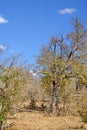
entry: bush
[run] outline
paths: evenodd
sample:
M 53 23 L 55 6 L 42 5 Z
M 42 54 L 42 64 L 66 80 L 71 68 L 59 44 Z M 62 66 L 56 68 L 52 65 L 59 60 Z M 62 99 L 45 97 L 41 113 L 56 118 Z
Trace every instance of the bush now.
M 87 123 L 87 110 L 83 111 L 85 110 L 81 111 L 78 111 L 79 115 L 81 118 L 83 122 Z

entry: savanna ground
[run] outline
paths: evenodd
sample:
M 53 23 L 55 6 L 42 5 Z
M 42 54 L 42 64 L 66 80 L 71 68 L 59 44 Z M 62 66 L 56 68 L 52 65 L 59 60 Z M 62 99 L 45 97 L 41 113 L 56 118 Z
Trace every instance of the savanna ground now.
M 32 111 L 34 112 L 22 112 L 17 114 L 16 119 L 12 119 L 8 120 L 15 123 L 14 129 L 11 130 L 13 130 L 17 129 L 18 130 L 72 130 L 74 129 L 83 130 L 84 124 L 79 117 L 71 116 L 60 116 L 60 117 L 52 115 L 48 115 L 44 113 L 40 113 L 36 111 Z
M 86 102 L 84 98 L 87 94 L 87 93 L 85 90 L 83 94 L 82 90 L 80 93 L 75 93 L 69 98 L 71 98 L 69 102 L 67 103 L 65 113 L 64 112 L 60 112 L 60 115 L 56 114 L 53 114 L 46 111 L 35 110 L 29 109 L 25 109 L 27 108 L 21 109 L 24 110 L 19 112 L 14 116 L 16 117 L 12 116 L 10 117 L 12 118 L 8 118 L 8 123 L 14 122 L 15 125 L 9 130 L 87 130 L 87 126 L 86 123 L 82 122 L 82 120 L 77 111 L 81 109 L 81 105 L 82 103 L 85 104 L 85 102 Z

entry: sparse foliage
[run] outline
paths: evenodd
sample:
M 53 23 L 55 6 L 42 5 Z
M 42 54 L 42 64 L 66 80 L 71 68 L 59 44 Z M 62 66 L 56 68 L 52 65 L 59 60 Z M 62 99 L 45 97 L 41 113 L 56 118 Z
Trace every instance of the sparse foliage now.
M 82 85 L 86 76 L 84 75 L 84 71 L 80 71 L 81 67 L 85 68 L 86 67 L 87 57 L 87 48 L 86 44 L 87 38 L 87 33 L 84 27 L 78 18 L 77 18 L 73 20 L 73 24 L 74 28 L 72 32 L 71 33 L 67 35 L 67 43 L 66 45 L 63 36 L 57 37 L 59 38 L 53 37 L 51 38 L 50 43 L 46 46 L 41 48 L 41 52 L 38 58 L 37 57 L 37 62 L 40 66 L 41 67 L 40 69 L 42 81 L 45 86 L 44 86 L 46 89 L 50 87 L 51 88 L 47 90 L 51 90 L 52 99 L 51 106 L 52 112 L 55 113 L 58 105 L 58 100 L 59 90 L 66 86 L 68 82 L 71 77 L 74 78 L 78 79 L 79 83 L 80 83 L 81 80 Z M 76 67 L 76 71 L 75 69 Z M 86 79 L 87 81 L 87 78 Z
M 29 71 L 20 66 L 16 66 L 19 60 L 18 61 L 18 56 L 11 57 L 11 59 L 7 64 L 7 60 L 6 59 L 7 67 L 5 64 L 1 65 L 0 70 L 1 74 L 0 72 L 0 130 L 6 129 L 4 128 L 4 124 L 7 119 L 8 113 L 9 113 L 13 110 L 15 111 L 13 106 L 15 105 L 16 107 L 14 108 L 17 109 L 17 108 L 16 104 L 17 105 L 19 101 L 23 96 L 22 94 L 23 94 L 22 92 L 26 89 L 27 85 L 29 82 Z M 25 85 L 25 89 L 24 87 Z

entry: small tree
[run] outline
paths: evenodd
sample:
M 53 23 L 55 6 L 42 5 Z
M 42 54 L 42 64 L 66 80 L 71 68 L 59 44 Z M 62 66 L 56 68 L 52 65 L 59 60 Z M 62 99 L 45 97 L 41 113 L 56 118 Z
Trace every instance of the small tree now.
M 8 63 L 6 59 L 7 66 L 3 64 L 3 65 L 0 69 L 1 69 L 0 78 L 0 130 L 4 130 L 6 127 L 6 123 L 4 127 L 4 124 L 7 119 L 8 113 L 10 113 L 13 108 L 13 105 L 16 105 L 18 101 L 19 101 L 22 96 L 23 98 L 22 94 L 25 92 L 22 92 L 26 89 L 28 82 L 29 84 L 29 71 L 22 66 L 21 67 L 19 63 L 18 63 L 19 61 L 18 56 L 14 56 L 14 57 L 12 56 L 10 60 L 9 59 Z

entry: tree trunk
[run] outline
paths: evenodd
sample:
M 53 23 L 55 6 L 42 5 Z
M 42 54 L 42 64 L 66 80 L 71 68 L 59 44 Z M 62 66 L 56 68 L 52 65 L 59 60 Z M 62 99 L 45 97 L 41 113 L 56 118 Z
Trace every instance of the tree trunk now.
M 59 87 L 57 82 L 55 81 L 53 81 L 53 88 L 52 97 L 51 110 L 52 113 L 57 113 L 58 103 L 58 93 Z
M 0 130 L 3 130 L 3 122 L 0 122 Z

